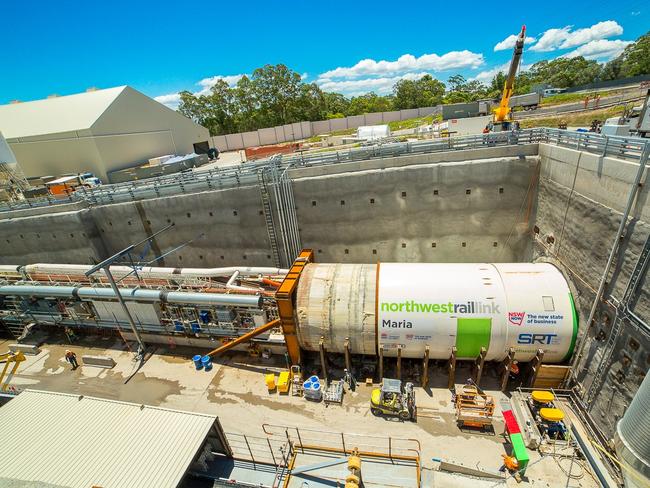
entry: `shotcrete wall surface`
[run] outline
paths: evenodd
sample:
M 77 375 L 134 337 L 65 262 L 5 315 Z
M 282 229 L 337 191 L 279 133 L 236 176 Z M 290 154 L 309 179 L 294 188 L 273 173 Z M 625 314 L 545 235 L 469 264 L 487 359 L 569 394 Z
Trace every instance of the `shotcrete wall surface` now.
M 562 269 L 571 282 L 581 325 L 581 335 L 587 328 L 587 319 L 616 234 L 638 167 L 638 163 L 608 158 L 540 143 L 541 171 L 535 220 L 535 260 L 549 260 Z M 605 348 L 616 314 L 616 303 L 623 298 L 624 292 L 650 230 L 650 208 L 647 185 L 643 185 L 632 211 L 607 283 L 605 297 L 612 296 L 598 311 L 593 325 L 589 329 L 585 351 L 578 365 L 578 378 L 585 396 L 593 395 L 592 412 L 605 431 L 611 435 L 647 371 L 650 360 L 650 340 L 647 329 L 639 329 L 626 320 L 611 352 Z M 650 318 L 650 290 L 646 280 L 639 285 L 639 295 L 631 308 L 647 323 Z M 599 382 L 593 385 L 599 369 L 604 371 Z M 611 353 L 611 363 L 601 363 Z
M 290 172 L 302 245 L 315 249 L 318 261 L 369 263 L 378 261 L 462 261 L 514 262 L 527 260 L 530 254 L 529 215 L 534 201 L 536 173 L 538 167 L 537 144 L 524 146 L 491 148 L 399 157 L 294 170 Z M 0 214 L 0 235 L 3 240 L 0 264 L 57 263 L 92 263 L 143 239 L 173 222 L 176 226 L 155 238 L 148 258 L 159 256 L 183 244 L 188 245 L 156 261 L 156 265 L 193 267 L 231 265 L 269 266 L 273 264 L 273 254 L 267 231 L 259 186 L 244 187 L 175 195 L 123 203 L 67 208 L 63 213 L 53 206 L 47 214 L 40 209 Z M 491 159 L 474 160 L 481 154 Z

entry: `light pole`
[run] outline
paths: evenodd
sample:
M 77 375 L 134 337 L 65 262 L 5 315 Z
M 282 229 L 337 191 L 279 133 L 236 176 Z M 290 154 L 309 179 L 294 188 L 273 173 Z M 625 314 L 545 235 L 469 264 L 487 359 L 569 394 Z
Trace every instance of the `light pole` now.
M 131 245 L 118 253 L 101 262 L 90 269 L 84 274 L 88 277 L 100 270 L 103 270 L 113 290 L 118 301 L 121 305 L 133 332 L 138 344 L 138 355 L 144 354 L 145 349 L 145 345 L 136 326 L 135 322 L 123 298 L 110 270 L 110 265 L 114 262 L 130 252 L 135 246 Z

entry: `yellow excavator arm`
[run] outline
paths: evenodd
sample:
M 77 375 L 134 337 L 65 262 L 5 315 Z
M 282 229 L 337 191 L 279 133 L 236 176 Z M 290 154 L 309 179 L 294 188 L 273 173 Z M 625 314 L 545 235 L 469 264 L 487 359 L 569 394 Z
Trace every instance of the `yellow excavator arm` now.
M 8 384 L 11 379 L 16 371 L 20 363 L 25 360 L 25 355 L 19 351 L 14 353 L 12 352 L 8 352 L 0 355 L 0 364 L 5 363 L 0 372 L 0 391 L 6 391 L 8 387 Z M 13 366 L 5 381 L 5 376 L 9 367 L 10 363 L 13 363 Z
M 513 54 L 508 73 L 504 86 L 500 103 L 498 107 L 494 111 L 494 122 L 497 123 L 503 122 L 509 118 L 510 112 L 509 102 L 514 90 L 514 84 L 517 71 L 520 63 L 524 45 L 526 27 L 523 25 L 521 31 L 518 36 L 514 47 Z

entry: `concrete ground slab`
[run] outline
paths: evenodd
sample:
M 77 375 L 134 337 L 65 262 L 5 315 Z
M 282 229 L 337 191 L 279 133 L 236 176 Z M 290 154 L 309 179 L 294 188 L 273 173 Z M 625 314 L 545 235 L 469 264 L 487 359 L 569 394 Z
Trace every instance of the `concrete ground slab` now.
M 191 360 L 194 350 L 157 347 L 142 367 L 135 363 L 133 354 L 122 341 L 113 337 L 86 337 L 71 346 L 58 336 L 52 336 L 42 347 L 41 354 L 27 358 L 12 381 L 15 388 L 28 388 L 88 395 L 188 411 L 217 414 L 226 432 L 264 437 L 263 425 L 290 426 L 322 433 L 321 439 L 328 439 L 326 433 L 357 434 L 419 440 L 421 447 L 421 463 L 424 468 L 435 468 L 434 458 L 489 470 L 498 470 L 502 463 L 501 454 L 506 453 L 506 442 L 502 435 L 503 427 L 500 411 L 495 413 L 494 436 L 458 430 L 450 390 L 436 386 L 446 384 L 446 373 L 443 366 L 431 367 L 432 385 L 431 389 L 416 388 L 419 417 L 417 423 L 372 416 L 368 406 L 372 389 L 360 383 L 355 392 L 346 392 L 342 406 L 310 402 L 300 397 L 267 392 L 264 382 L 264 373 L 284 370 L 284 358 L 275 356 L 269 359 L 249 358 L 244 352 L 217 358 L 211 371 L 196 370 Z M 562 486 L 583 487 L 598 486 L 588 474 L 566 485 L 566 478 L 554 459 L 533 452 L 527 475 L 536 486 L 556 486 L 559 478 Z M 73 350 L 79 357 L 86 354 L 108 356 L 115 360 L 116 366 L 111 370 L 81 366 L 73 371 L 64 358 L 66 348 Z M 496 377 L 490 378 L 486 371 L 485 385 L 489 393 L 495 396 L 497 407 L 504 394 L 490 390 L 489 385 L 498 383 Z M 469 375 L 469 371 L 459 367 L 456 381 L 463 382 Z M 441 473 L 433 472 L 434 480 L 448 478 Z M 6 350 L 9 341 L 0 342 L 0 350 Z

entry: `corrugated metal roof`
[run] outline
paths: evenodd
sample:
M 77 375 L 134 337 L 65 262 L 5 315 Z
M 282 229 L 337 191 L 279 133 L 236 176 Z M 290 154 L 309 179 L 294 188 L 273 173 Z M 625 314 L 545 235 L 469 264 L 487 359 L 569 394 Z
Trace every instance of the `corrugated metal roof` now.
M 201 446 L 215 421 L 215 416 L 184 412 L 90 397 L 31 390 L 26 390 L 0 409 L 0 432 L 3 440 L 0 444 L 0 486 L 4 486 L 8 480 L 20 480 L 54 485 L 69 488 L 113 488 L 176 487 Z
M 89 129 L 111 104 L 127 87 L 122 86 L 112 88 L 27 102 L 0 105 L 0 130 L 8 140 L 17 138 L 69 132 Z

